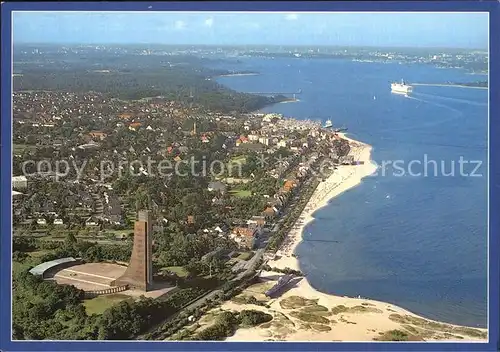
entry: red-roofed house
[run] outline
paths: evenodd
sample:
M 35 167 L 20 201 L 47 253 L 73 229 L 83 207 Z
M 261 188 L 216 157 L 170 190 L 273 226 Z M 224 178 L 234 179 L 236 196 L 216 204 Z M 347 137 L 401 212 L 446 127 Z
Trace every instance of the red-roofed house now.
M 201 141 L 204 143 L 206 143 L 210 142 L 210 140 L 204 133 L 201 137 Z
M 232 229 L 230 236 L 234 241 L 238 243 L 241 248 L 251 249 L 253 245 L 255 237 L 257 233 L 257 229 L 255 228 L 243 227 L 236 227 Z
M 277 214 L 278 212 L 276 208 L 272 207 L 267 207 L 263 212 L 263 216 L 268 220 L 270 220 L 274 218 Z
M 133 116 L 129 113 L 123 113 L 117 116 L 120 118 L 123 119 L 129 119 Z
M 107 136 L 107 134 L 101 131 L 93 131 L 89 133 L 90 137 L 94 139 L 98 139 L 102 140 L 106 138 Z
M 142 126 L 142 123 L 138 122 L 134 122 L 129 125 L 129 129 L 135 131 L 141 126 Z
M 283 189 L 287 192 L 291 191 L 296 185 L 296 182 L 291 180 L 286 180 L 283 186 Z

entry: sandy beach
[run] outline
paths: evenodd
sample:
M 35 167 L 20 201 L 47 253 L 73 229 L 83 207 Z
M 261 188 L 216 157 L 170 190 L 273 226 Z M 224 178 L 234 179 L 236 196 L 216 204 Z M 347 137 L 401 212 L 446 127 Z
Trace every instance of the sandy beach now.
M 402 308 L 387 303 L 360 298 L 343 297 L 321 293 L 312 288 L 305 278 L 294 278 L 277 298 L 266 297 L 264 292 L 273 286 L 282 274 L 274 272 L 262 272 L 259 283 L 251 286 L 238 296 L 212 311 L 209 318 L 201 320 L 193 329 L 201 329 L 210 324 L 221 310 L 240 311 L 246 309 L 260 310 L 273 316 L 273 320 L 257 327 L 237 329 L 234 335 L 227 338 L 228 341 L 393 341 L 401 338 L 400 333 L 407 335 L 401 340 L 414 341 L 468 341 L 485 342 L 487 338 L 486 329 L 469 328 L 436 322 L 422 318 Z M 292 254 L 302 238 L 303 229 L 313 219 L 313 213 L 327 204 L 333 198 L 359 184 L 363 178 L 374 173 L 378 168 L 370 158 L 372 147 L 342 136 L 351 142 L 351 153 L 356 161 L 364 161 L 364 165 L 348 166 L 341 166 L 327 179 L 320 184 L 314 193 L 300 217 L 277 253 L 278 260 L 268 261 L 269 267 L 282 269 L 287 268 L 299 270 L 299 262 Z M 250 297 L 253 302 L 248 304 Z
M 282 274 L 271 272 L 264 272 L 261 277 L 263 282 L 250 287 L 233 300 L 226 302 L 213 313 L 224 311 L 259 310 L 271 315 L 274 319 L 269 323 L 255 327 L 238 329 L 233 336 L 228 337 L 226 341 L 331 341 L 394 341 L 389 332 L 394 330 L 403 332 L 407 334 L 407 341 L 451 341 L 462 342 L 467 341 L 486 342 L 486 330 L 463 327 L 440 323 L 421 318 L 406 310 L 391 304 L 367 299 L 335 296 L 318 292 L 311 287 L 305 278 L 298 279 L 287 288 L 278 298 L 269 299 L 263 293 L 271 287 Z M 246 303 L 242 304 L 239 300 L 254 297 L 266 306 Z
M 279 104 L 292 103 L 300 102 L 300 100 L 298 99 L 294 99 L 292 100 L 288 100 L 280 102 Z
M 330 200 L 342 193 L 354 187 L 360 183 L 363 178 L 372 174 L 377 170 L 376 164 L 370 159 L 372 147 L 349 138 L 344 135 L 339 133 L 341 137 L 350 141 L 351 147 L 350 155 L 353 155 L 355 161 L 363 161 L 364 165 L 340 165 L 330 177 L 325 180 L 319 185 L 310 199 L 301 215 L 284 241 L 281 247 L 276 254 L 280 259 L 267 262 L 271 267 L 282 268 L 288 267 L 292 269 L 299 270 L 299 261 L 291 255 L 294 253 L 295 249 L 302 239 L 302 234 L 304 229 L 308 223 L 314 220 L 313 214 L 319 209 L 327 205 Z

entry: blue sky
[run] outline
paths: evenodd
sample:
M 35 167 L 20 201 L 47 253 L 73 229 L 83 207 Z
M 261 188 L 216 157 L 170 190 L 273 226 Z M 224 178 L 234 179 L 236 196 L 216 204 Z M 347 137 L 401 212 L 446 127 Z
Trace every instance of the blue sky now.
M 138 13 L 116 12 L 112 13 L 100 12 L 18 12 L 13 14 L 14 43 L 110 43 L 125 44 L 129 43 L 188 44 L 215 44 L 221 45 L 244 44 L 313 45 L 394 46 L 454 47 L 486 49 L 488 44 L 488 13 L 226 13 L 206 12 L 200 13 L 146 12 Z

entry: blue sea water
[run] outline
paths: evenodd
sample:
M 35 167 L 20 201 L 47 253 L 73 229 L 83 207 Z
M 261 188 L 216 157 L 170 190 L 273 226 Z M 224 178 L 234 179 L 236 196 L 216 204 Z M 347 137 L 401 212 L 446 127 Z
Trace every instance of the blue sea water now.
M 372 160 L 386 167 L 378 169 L 378 174 L 365 178 L 361 184 L 339 196 L 314 214 L 315 220 L 304 229 L 303 240 L 297 249 L 301 267 L 312 286 L 321 291 L 338 295 L 357 296 L 393 303 L 428 318 L 459 324 L 485 327 L 487 323 L 487 163 L 488 101 L 487 90 L 416 85 L 410 98 L 390 93 L 389 82 L 403 78 L 409 82 L 428 83 L 462 82 L 484 80 L 485 76 L 475 76 L 458 69 L 440 69 L 426 65 L 408 65 L 354 62 L 342 60 L 248 58 L 235 65 L 224 64 L 225 68 L 258 71 L 258 76 L 221 77 L 219 82 L 238 91 L 255 92 L 293 92 L 301 89 L 300 102 L 274 105 L 263 110 L 301 119 L 332 120 L 336 127 L 348 127 L 350 136 L 373 145 Z M 427 173 L 423 165 L 426 159 Z

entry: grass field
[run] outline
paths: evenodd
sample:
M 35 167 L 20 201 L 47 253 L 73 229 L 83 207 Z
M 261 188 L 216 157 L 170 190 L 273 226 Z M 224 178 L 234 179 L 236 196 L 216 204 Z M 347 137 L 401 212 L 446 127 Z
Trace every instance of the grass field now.
M 184 268 L 185 267 L 179 266 L 172 266 L 170 267 L 165 267 L 160 270 L 165 271 L 169 271 L 174 273 L 178 275 L 177 276 L 181 277 L 185 277 L 189 275 L 189 271 Z
M 251 191 L 247 190 L 233 190 L 229 192 L 231 193 L 230 194 L 234 196 L 242 198 L 251 196 Z
M 109 308 L 115 304 L 127 299 L 131 299 L 131 297 L 126 295 L 120 294 L 112 294 L 110 295 L 104 295 L 100 296 L 90 299 L 85 300 L 83 303 L 85 307 L 86 311 L 88 315 L 95 314 L 102 314 L 105 310 Z
M 131 233 L 133 234 L 134 230 L 133 229 L 117 230 L 107 229 L 106 228 L 105 233 L 112 233 L 116 235 L 123 235 L 123 234 L 127 235 Z
M 252 252 L 245 252 L 241 253 L 238 257 L 235 258 L 242 260 L 246 260 L 244 261 L 248 260 L 253 257 L 254 253 Z
M 36 251 L 30 252 L 29 255 L 32 258 L 38 258 L 53 251 L 54 250 L 38 250 Z
M 12 263 L 12 268 L 13 274 L 16 273 L 26 270 L 39 264 L 40 264 L 40 257 L 44 255 L 52 252 L 52 250 L 39 250 L 37 251 L 29 252 L 27 258 L 21 263 L 13 260 Z
M 13 154 L 22 154 L 24 150 L 35 150 L 36 148 L 37 147 L 32 145 L 18 144 L 13 144 Z
M 246 162 L 246 156 L 242 155 L 234 157 L 230 161 L 230 163 L 236 163 L 245 164 Z

